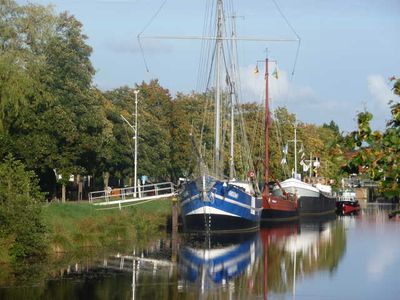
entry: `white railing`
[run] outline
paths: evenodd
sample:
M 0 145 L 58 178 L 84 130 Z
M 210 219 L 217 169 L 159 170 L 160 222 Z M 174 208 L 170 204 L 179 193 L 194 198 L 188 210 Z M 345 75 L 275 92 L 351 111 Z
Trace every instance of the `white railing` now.
M 114 189 L 110 188 L 105 190 L 98 191 L 94 191 L 89 193 L 89 203 L 101 204 L 99 203 L 105 204 L 110 202 L 110 204 L 118 202 L 129 202 L 137 200 L 143 200 L 151 198 L 154 199 L 158 198 L 169 197 L 174 194 L 174 184 L 171 182 L 164 182 L 162 183 L 141 185 L 137 185 L 136 192 L 135 194 L 135 187 L 115 188 Z

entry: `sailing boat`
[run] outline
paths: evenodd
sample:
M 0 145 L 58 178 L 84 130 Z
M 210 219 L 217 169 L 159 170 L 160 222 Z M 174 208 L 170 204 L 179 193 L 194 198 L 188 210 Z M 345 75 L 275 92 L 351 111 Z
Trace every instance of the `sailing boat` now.
M 215 98 L 214 102 L 215 114 L 214 170 L 210 173 L 201 156 L 201 151 L 199 151 L 200 171 L 200 176 L 184 183 L 180 198 L 180 205 L 184 228 L 185 232 L 231 232 L 250 231 L 259 229 L 261 210 L 261 199 L 257 197 L 255 180 L 250 176 L 244 181 L 236 181 L 231 173 L 228 180 L 221 173 L 223 161 L 221 147 L 221 129 L 222 125 L 221 118 L 221 89 L 223 82 L 222 78 L 229 78 L 231 99 L 236 96 L 234 76 L 235 68 L 226 71 L 225 77 L 221 73 L 226 59 L 223 52 L 226 41 L 236 42 L 236 37 L 233 33 L 232 38 L 224 36 L 225 32 L 224 22 L 225 18 L 224 4 L 222 0 L 218 0 L 215 7 L 216 13 L 210 14 L 216 17 L 216 36 L 209 39 L 215 42 L 214 54 L 215 68 Z M 231 132 L 231 170 L 233 161 L 233 136 Z M 233 131 L 233 112 L 231 112 L 231 127 Z M 231 110 L 235 104 L 231 100 Z M 250 171 L 249 176 L 254 174 Z
M 262 197 L 263 202 L 262 205 L 263 208 L 261 218 L 262 221 L 288 221 L 297 219 L 299 214 L 298 213 L 297 200 L 295 196 L 286 192 L 278 182 L 276 182 L 277 188 L 280 192 L 279 196 L 270 193 L 269 184 L 269 130 L 270 123 L 269 102 L 269 82 L 268 78 L 269 76 L 268 67 L 269 59 L 265 58 L 265 86 L 266 90 L 265 99 L 265 148 L 264 171 L 264 187 Z
M 294 141 L 295 149 L 295 164 L 293 177 L 286 180 L 280 183 L 281 187 L 285 190 L 293 194 L 295 194 L 298 199 L 298 208 L 300 216 L 304 215 L 305 216 L 321 215 L 334 213 L 336 208 L 336 199 L 332 196 L 330 186 L 318 184 L 314 186 L 300 180 L 301 175 L 297 173 L 297 129 L 295 125 L 295 137 Z M 272 192 L 273 196 L 277 196 L 281 195 L 281 190 L 275 187 Z M 310 163 L 311 165 L 311 158 Z

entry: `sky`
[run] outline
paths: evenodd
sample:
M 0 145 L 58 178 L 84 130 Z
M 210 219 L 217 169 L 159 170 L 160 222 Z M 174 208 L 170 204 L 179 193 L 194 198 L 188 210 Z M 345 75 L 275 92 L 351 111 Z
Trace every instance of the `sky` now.
M 250 1 L 238 0 L 233 2 L 237 17 L 237 36 L 256 36 L 274 38 L 296 38 L 295 34 L 284 20 L 274 4 L 278 4 L 284 15 L 302 40 L 294 75 L 291 76 L 296 54 L 297 43 L 238 42 L 238 52 L 243 101 L 262 101 L 263 91 L 263 76 L 255 76 L 253 71 L 257 60 L 264 59 L 266 47 L 270 58 L 278 61 L 279 80 L 271 79 L 271 107 L 286 106 L 300 121 L 320 125 L 334 120 L 344 132 L 356 130 L 356 113 L 367 110 L 374 114 L 373 129 L 382 130 L 390 117 L 389 100 L 400 100 L 391 93 L 391 84 L 388 79 L 394 75 L 400 78 L 400 0 L 338 0 L 332 1 L 310 0 L 256 0 Z M 202 0 L 51 0 L 30 1 L 18 0 L 18 4 L 35 3 L 54 6 L 56 12 L 67 11 L 78 19 L 83 25 L 83 31 L 88 37 L 87 43 L 93 48 L 91 60 L 96 70 L 94 82 L 100 89 L 107 90 L 126 85 L 131 86 L 155 78 L 159 79 L 161 85 L 169 90 L 173 96 L 177 91 L 188 93 L 196 89 L 201 43 L 196 41 L 158 40 L 143 40 L 143 49 L 149 69 L 148 73 L 136 37 L 144 30 L 143 35 L 201 35 L 203 27 L 204 7 L 210 1 Z M 157 17 L 153 17 L 162 5 Z

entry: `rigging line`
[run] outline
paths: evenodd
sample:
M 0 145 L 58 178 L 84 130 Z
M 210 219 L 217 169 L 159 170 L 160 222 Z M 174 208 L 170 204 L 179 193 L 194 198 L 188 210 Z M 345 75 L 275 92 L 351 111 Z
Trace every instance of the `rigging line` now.
M 161 11 L 164 6 L 168 0 L 164 0 L 158 9 L 149 21 L 143 28 L 141 31 L 137 36 L 137 38 L 140 50 L 144 63 L 145 67 L 147 72 L 149 72 L 148 64 L 147 63 L 142 45 L 140 40 L 141 36 L 146 29 L 151 25 L 154 20 L 158 15 Z
M 212 70 L 214 63 L 214 58 L 216 46 L 215 41 L 207 40 L 207 49 L 206 47 L 207 59 L 205 65 L 204 63 L 205 69 L 204 67 L 205 72 L 203 74 L 203 80 L 202 84 L 204 89 L 208 90 L 210 82 L 210 78 L 212 71 Z M 215 35 L 216 30 L 217 30 L 216 26 L 217 26 L 216 22 L 213 21 L 218 18 L 217 17 L 217 5 L 216 1 L 213 1 L 212 5 L 210 7 L 211 13 L 208 26 L 208 34 L 211 35 Z M 209 67 L 209 74 L 207 74 L 207 71 Z
M 295 71 L 299 54 L 300 47 L 301 43 L 301 39 L 300 37 L 283 12 L 276 1 L 277 0 L 271 0 L 274 4 L 276 8 L 280 14 L 282 18 L 283 18 L 287 25 L 298 39 L 298 44 L 295 57 L 295 61 L 294 62 L 292 71 L 290 81 L 292 81 Z
M 210 68 L 207 80 L 206 87 L 206 91 L 210 90 L 209 89 L 210 84 L 212 77 L 213 69 L 211 66 Z M 216 54 L 216 44 L 214 44 L 214 50 L 211 52 L 213 53 L 211 57 L 211 65 L 215 64 L 214 63 L 215 56 Z
M 274 4 L 276 8 L 282 17 L 285 21 L 288 26 L 292 31 L 294 33 L 298 40 L 300 40 L 300 36 L 297 33 L 294 28 L 283 13 L 279 6 L 275 0 L 271 0 Z
M 146 59 L 142 45 L 139 37 L 137 37 L 138 42 L 140 50 L 142 56 L 146 71 L 148 73 L 150 72 L 149 69 Z
M 151 25 L 154 20 L 158 15 L 161 11 L 164 6 L 168 0 L 164 0 L 161 4 L 160 6 L 155 13 L 151 18 L 147 24 L 146 24 L 142 30 L 138 35 L 138 38 L 140 38 L 140 37 L 147 28 Z
M 204 66 L 204 62 L 206 58 L 205 51 L 205 50 L 208 46 L 208 41 L 206 40 L 202 40 L 199 57 L 200 57 L 199 61 L 197 79 L 197 84 L 196 89 L 199 90 L 201 86 L 203 81 L 202 76 L 204 76 L 204 70 L 203 72 Z M 207 28 L 207 20 L 209 19 L 210 7 L 210 0 L 207 0 L 206 3 L 204 11 L 203 32 L 203 36 L 206 36 Z
M 210 52 L 213 42 L 204 38 L 203 43 L 204 46 L 201 51 L 201 55 L 203 63 L 202 62 L 201 67 L 199 70 L 198 85 L 197 90 L 203 90 L 209 88 L 206 86 L 207 82 L 207 66 L 211 66 L 210 63 L 210 58 L 215 50 Z M 203 36 L 210 35 L 214 30 L 214 25 L 212 21 L 214 18 L 214 11 L 212 3 L 208 3 L 208 8 L 205 9 L 209 12 L 207 15 L 210 22 L 204 22 L 204 27 Z
M 298 42 L 295 58 L 291 75 L 290 80 L 291 82 L 293 79 L 294 75 L 297 64 L 299 53 L 300 48 L 301 44 L 301 40 L 299 38 Z

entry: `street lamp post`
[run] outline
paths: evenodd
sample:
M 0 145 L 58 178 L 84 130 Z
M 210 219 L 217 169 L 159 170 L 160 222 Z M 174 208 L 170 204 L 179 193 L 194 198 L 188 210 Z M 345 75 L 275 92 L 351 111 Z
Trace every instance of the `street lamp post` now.
M 138 143 L 138 124 L 137 119 L 138 115 L 137 111 L 138 97 L 139 90 L 134 90 L 135 98 L 135 107 L 134 120 L 135 124 L 134 129 L 134 173 L 134 198 L 136 198 L 137 192 L 137 163 Z

